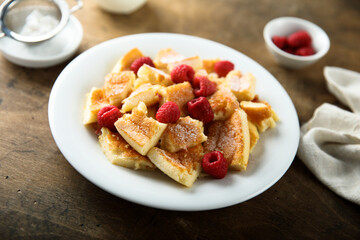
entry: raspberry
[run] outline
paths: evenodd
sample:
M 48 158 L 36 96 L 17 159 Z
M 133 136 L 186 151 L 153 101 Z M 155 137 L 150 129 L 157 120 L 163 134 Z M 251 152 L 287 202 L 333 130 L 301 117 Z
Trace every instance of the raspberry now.
M 183 64 L 175 67 L 171 72 L 171 78 L 174 83 L 181 83 L 187 81 L 188 81 L 191 83 L 194 77 L 195 72 L 191 66 L 184 64 Z
M 306 46 L 310 46 L 312 41 L 311 37 L 308 32 L 302 30 L 294 33 L 289 36 L 288 35 L 287 41 L 289 46 L 293 48 L 297 48 Z
M 212 121 L 214 117 L 214 114 L 210 104 L 208 100 L 204 97 L 200 97 L 187 102 L 187 108 L 189 113 L 191 117 L 197 119 L 201 121 L 203 121 L 204 124 L 208 123 Z
M 215 63 L 214 68 L 215 72 L 217 73 L 219 77 L 225 77 L 228 73 L 229 72 L 234 69 L 234 64 L 232 62 L 225 60 L 223 60 Z
M 117 107 L 112 105 L 110 105 L 103 107 L 98 113 L 97 118 L 99 127 L 106 127 L 111 130 L 111 131 L 116 132 L 116 128 L 114 125 L 114 124 L 122 115 Z
M 202 166 L 204 171 L 213 177 L 219 179 L 223 178 L 226 176 L 228 169 L 228 163 L 221 152 L 217 151 L 213 151 L 208 153 L 204 155 L 202 162 Z
M 295 54 L 295 49 L 288 47 L 287 47 L 283 49 L 284 51 L 290 54 Z
M 284 36 L 275 36 L 271 38 L 273 39 L 272 40 L 275 45 L 279 48 L 284 50 L 287 46 L 287 38 Z
M 216 91 L 216 83 L 211 81 L 205 76 L 199 76 L 194 78 L 193 83 L 194 93 L 196 97 L 204 96 L 202 97 L 204 97 L 208 96 L 212 94 Z
M 155 66 L 151 58 L 149 57 L 141 57 L 137 59 L 131 64 L 130 70 L 131 69 L 136 75 L 140 67 L 144 64 L 146 64 L 152 67 L 156 67 Z
M 172 102 L 169 101 L 169 102 L 164 103 L 158 110 L 156 114 L 156 118 L 159 122 L 164 123 L 175 123 L 180 117 L 180 109 L 176 103 Z
M 315 52 L 313 48 L 311 47 L 300 47 L 302 48 L 298 48 L 294 53 L 295 55 L 304 56 L 309 56 L 315 54 Z

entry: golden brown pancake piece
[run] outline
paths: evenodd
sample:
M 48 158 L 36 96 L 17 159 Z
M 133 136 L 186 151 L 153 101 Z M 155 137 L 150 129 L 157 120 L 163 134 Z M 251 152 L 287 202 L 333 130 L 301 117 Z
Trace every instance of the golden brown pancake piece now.
M 119 72 L 127 70 L 130 70 L 131 64 L 137 59 L 144 56 L 143 55 L 142 52 L 137 48 L 133 48 L 128 52 L 121 58 L 118 61 L 114 67 L 113 66 L 112 72 Z
M 177 52 L 170 48 L 164 48 L 166 49 L 161 49 L 157 54 L 154 60 L 154 63 L 157 68 L 162 69 L 166 69 L 168 64 L 178 62 L 184 59 L 185 57 Z
M 99 137 L 99 142 L 105 155 L 111 163 L 117 165 L 137 170 L 140 169 L 144 170 L 148 170 L 155 169 L 155 165 L 145 156 L 143 156 L 136 151 L 123 139 L 119 133 L 115 133 L 106 128 L 101 128 L 101 134 Z
M 84 112 L 83 119 L 83 124 L 88 124 L 97 122 L 97 115 L 100 109 L 110 104 L 109 103 L 109 102 L 105 95 L 105 90 L 102 88 L 95 88 L 95 87 L 91 89 L 91 91 L 87 95 Z
M 150 66 L 146 64 L 143 64 L 139 69 L 137 73 L 137 74 L 139 78 L 135 81 L 134 86 L 135 89 L 139 87 L 143 84 L 148 83 L 155 85 L 160 84 L 158 85 L 168 86 L 172 84 L 173 84 L 170 75 L 160 70 Z
M 275 127 L 276 125 L 276 121 L 278 121 L 278 117 L 269 104 L 262 102 L 261 102 L 242 101 L 240 104 L 241 108 L 247 113 L 249 121 L 256 125 L 256 126 L 260 132 L 264 132 L 266 129 Z
M 104 85 L 106 97 L 109 99 L 110 104 L 117 106 L 119 106 L 120 105 L 122 100 L 124 99 L 130 94 L 133 82 L 135 79 L 135 74 L 131 71 L 122 71 L 124 72 L 116 73 L 109 73 L 105 78 L 105 83 Z
M 176 181 L 190 188 L 199 175 L 201 171 L 201 162 L 203 155 L 203 148 L 200 144 L 186 150 L 182 150 L 175 153 L 172 153 L 154 146 L 149 152 L 147 156 L 155 165 L 158 168 L 167 175 Z
M 232 70 L 232 71 L 228 73 L 226 77 L 226 81 L 228 86 L 239 102 L 244 101 L 251 101 L 255 96 L 255 90 L 256 80 L 254 76 L 250 73 L 242 74 L 241 71 L 237 70 Z
M 246 113 L 240 109 L 236 109 L 235 111 L 229 119 L 224 121 L 215 121 L 208 124 L 206 133 L 208 140 L 204 144 L 205 152 L 217 151 L 221 151 L 228 162 L 231 168 L 237 170 L 246 170 L 248 162 L 250 146 L 250 139 L 248 123 Z
M 138 106 L 134 108 L 131 114 L 125 114 L 115 122 L 115 126 L 120 134 L 136 151 L 142 155 L 146 155 L 149 150 L 157 144 L 159 140 L 167 125 L 159 122 L 151 118 L 147 117 L 147 110 L 146 105 L 141 101 Z
M 249 131 L 250 137 L 250 153 L 251 153 L 258 141 L 260 136 L 259 137 L 259 133 L 256 126 L 250 121 L 248 120 Z
M 160 96 L 161 94 L 160 106 L 166 102 L 171 101 L 171 102 L 175 102 L 179 107 L 181 112 L 181 116 L 185 116 L 188 114 L 187 107 L 187 102 L 193 99 L 194 99 L 195 95 L 194 96 L 192 85 L 188 82 L 185 82 L 181 83 L 169 86 L 159 91 Z
M 231 91 L 224 87 L 220 85 L 219 85 L 217 90 L 214 94 L 209 97 L 208 98 L 209 102 L 214 113 L 214 120 L 224 120 L 228 118 L 233 114 L 236 109 L 239 109 L 239 103 L 234 95 Z
M 188 117 L 181 118 L 175 123 L 169 123 L 161 138 L 160 144 L 161 148 L 170 152 L 176 152 L 183 149 L 187 149 L 191 147 L 195 146 L 207 140 L 207 138 L 204 134 L 204 128 L 202 122 L 187 116 Z
M 216 63 L 220 61 L 220 59 L 218 58 L 214 59 L 203 59 L 203 68 L 208 72 L 206 73 L 211 73 L 215 72 L 214 67 Z
M 158 95 L 159 90 L 163 88 L 162 86 L 158 85 L 153 85 L 149 83 L 141 85 L 138 89 L 137 89 L 130 94 L 129 96 L 122 101 L 123 105 L 122 104 L 121 112 L 125 113 L 130 111 L 135 107 L 141 102 L 145 103 L 146 106 L 151 106 L 155 104 L 159 101 L 159 93 Z
M 200 57 L 198 56 L 194 56 L 192 57 L 186 58 L 181 60 L 181 61 L 170 63 L 167 66 L 170 73 L 176 66 L 178 66 L 184 64 L 191 66 L 194 70 L 195 71 L 203 68 L 203 63 Z

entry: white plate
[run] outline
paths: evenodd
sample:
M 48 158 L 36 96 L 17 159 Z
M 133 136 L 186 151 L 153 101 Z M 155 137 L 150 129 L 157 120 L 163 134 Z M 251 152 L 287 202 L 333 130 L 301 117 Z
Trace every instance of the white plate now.
M 286 92 L 275 78 L 259 64 L 236 50 L 212 41 L 196 37 L 177 34 L 159 33 L 148 33 L 122 37 L 105 42 L 86 51 L 76 58 L 65 68 L 56 81 L 51 92 L 48 111 L 50 126 L 53 136 L 59 148 L 65 157 L 74 168 L 87 179 L 104 190 L 124 199 L 143 205 L 164 209 L 190 211 L 216 209 L 240 203 L 256 196 L 270 187 L 281 178 L 291 164 L 296 153 L 299 140 L 299 122 L 293 103 Z M 208 178 L 203 178 L 196 181 L 192 188 L 186 188 L 182 186 L 158 171 L 149 172 L 132 170 L 113 165 L 106 159 L 92 130 L 82 125 L 82 117 L 85 95 L 93 87 L 102 87 L 105 75 L 110 71 L 115 63 L 121 56 L 134 47 L 138 47 L 145 55 L 154 57 L 160 49 L 169 47 L 186 56 L 198 55 L 203 58 L 220 58 L 232 61 L 240 71 L 253 73 L 257 80 L 256 91 L 261 98 L 269 102 L 274 108 L 281 120 L 276 127 L 262 134 L 257 146 L 251 155 L 248 170 L 244 172 L 230 172 L 223 180 L 215 180 Z

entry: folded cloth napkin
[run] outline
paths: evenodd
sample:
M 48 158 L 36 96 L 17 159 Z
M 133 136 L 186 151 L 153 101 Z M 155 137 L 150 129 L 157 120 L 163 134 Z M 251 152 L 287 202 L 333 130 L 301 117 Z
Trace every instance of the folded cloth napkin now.
M 347 105 L 354 112 L 350 112 L 333 105 L 325 103 L 316 109 L 312 118 L 301 127 L 301 137 L 297 155 L 317 178 L 337 194 L 351 201 L 360 205 L 360 74 L 356 72 L 335 67 L 325 67 L 324 73 L 329 91 L 337 97 L 342 103 Z

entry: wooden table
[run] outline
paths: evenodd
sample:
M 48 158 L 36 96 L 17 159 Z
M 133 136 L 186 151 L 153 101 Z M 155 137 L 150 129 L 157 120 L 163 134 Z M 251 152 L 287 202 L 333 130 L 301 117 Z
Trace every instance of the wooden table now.
M 0 63 L 0 239 L 203 239 L 360 239 L 360 207 L 339 197 L 318 181 L 297 156 L 290 168 L 278 182 L 264 193 L 243 203 L 222 209 L 198 212 L 181 212 L 160 210 L 142 206 L 120 199 L 96 187 L 72 168 L 58 149 L 50 132 L 47 115 L 48 99 L 54 81 L 67 63 L 45 69 L 30 69 L 14 65 L 1 56 Z M 174 32 L 204 37 L 227 45 L 253 58 L 274 75 L 288 92 L 294 102 L 301 124 L 310 119 L 315 108 L 325 102 L 342 106 L 326 89 L 322 68 L 327 65 L 343 67 L 360 72 L 360 2 L 355 0 L 295 0 L 291 1 L 213 0 L 149 0 L 145 6 L 130 16 L 112 15 L 101 10 L 91 1 L 86 1 L 83 9 L 75 14 L 84 27 L 84 37 L 78 54 L 103 41 L 124 35 L 147 32 Z M 276 64 L 266 49 L 262 35 L 263 28 L 268 21 L 278 16 L 295 16 L 307 19 L 321 26 L 330 36 L 331 48 L 327 56 L 314 65 L 302 70 L 288 70 Z

